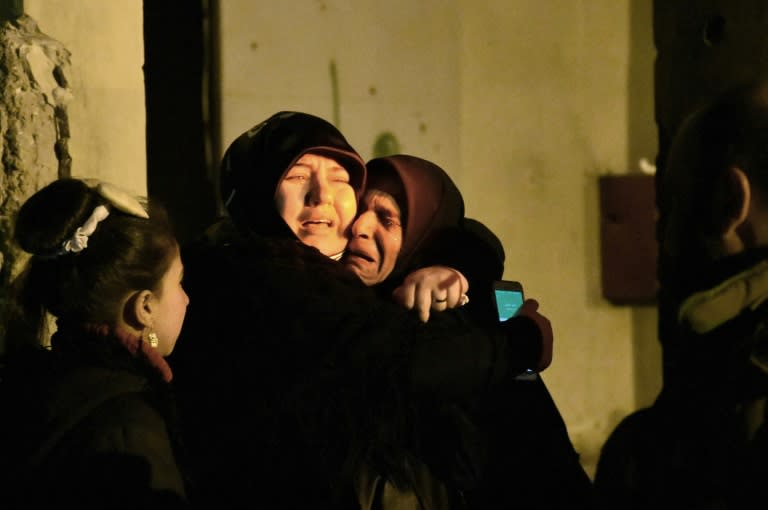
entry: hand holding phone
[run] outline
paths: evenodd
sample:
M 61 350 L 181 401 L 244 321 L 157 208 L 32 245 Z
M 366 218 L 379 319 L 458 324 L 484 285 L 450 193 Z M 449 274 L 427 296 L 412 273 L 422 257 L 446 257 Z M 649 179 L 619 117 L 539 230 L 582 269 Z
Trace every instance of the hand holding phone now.
M 551 323 L 548 318 L 540 313 L 538 309 L 539 305 L 537 301 L 533 299 L 527 299 L 518 311 L 517 315 L 523 315 L 534 321 L 537 325 L 541 334 L 542 350 L 538 365 L 535 370 L 541 372 L 548 367 L 552 362 L 553 348 L 553 335 Z
M 518 281 L 504 280 L 499 280 L 494 282 L 493 289 L 493 297 L 496 308 L 499 321 L 504 321 L 518 314 L 523 308 L 523 313 L 533 319 L 542 329 L 542 324 L 537 320 L 540 316 L 536 311 L 539 304 L 532 300 L 524 306 L 525 300 L 522 284 Z M 517 380 L 535 380 L 538 376 L 536 371 L 530 368 L 516 377 Z M 546 351 L 551 352 L 551 349 L 547 349 L 547 344 L 546 333 L 548 330 L 550 339 L 549 344 L 551 347 L 551 328 L 546 331 L 542 331 L 545 358 L 547 357 Z M 548 358 L 551 360 L 551 353 Z
M 506 280 L 496 280 L 493 286 L 493 301 L 496 307 L 498 317 L 499 321 L 504 321 L 515 315 L 524 301 L 524 294 L 521 282 Z

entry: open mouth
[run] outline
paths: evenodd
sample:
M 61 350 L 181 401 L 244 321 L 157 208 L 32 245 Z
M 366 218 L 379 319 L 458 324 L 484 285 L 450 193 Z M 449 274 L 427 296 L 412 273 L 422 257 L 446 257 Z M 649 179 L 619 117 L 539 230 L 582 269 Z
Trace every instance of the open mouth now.
M 302 222 L 303 227 L 304 226 L 313 226 L 317 225 L 332 226 L 332 222 L 330 220 L 324 219 L 319 219 L 317 220 L 309 220 Z
M 358 251 L 349 251 L 347 256 L 352 256 L 357 257 L 364 260 L 368 262 L 374 262 L 374 259 L 366 254 Z

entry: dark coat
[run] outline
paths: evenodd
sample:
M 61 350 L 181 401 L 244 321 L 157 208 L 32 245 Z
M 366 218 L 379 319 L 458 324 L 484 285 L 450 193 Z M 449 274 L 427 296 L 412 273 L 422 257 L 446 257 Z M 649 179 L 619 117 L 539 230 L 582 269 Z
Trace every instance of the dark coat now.
M 190 456 L 199 460 L 197 478 L 206 484 L 197 495 L 202 503 L 223 498 L 268 501 L 272 508 L 291 508 L 311 500 L 315 508 L 334 507 L 354 496 L 353 481 L 361 462 L 407 485 L 409 458 L 421 450 L 418 405 L 434 396 L 458 402 L 471 401 L 511 373 L 519 373 L 531 359 L 538 359 L 541 338 L 533 322 L 525 318 L 481 332 L 451 314 L 425 325 L 414 314 L 379 297 L 336 262 L 295 240 L 246 236 L 223 227 L 212 244 L 202 243 L 182 250 L 190 305 L 176 349 L 170 358 L 187 433 Z M 520 340 L 508 343 L 507 336 Z
M 7 365 L 0 389 L 3 409 L 2 442 L 3 502 L 3 508 L 146 508 L 150 507 L 179 508 L 186 506 L 186 487 L 173 449 L 181 447 L 172 440 L 172 403 L 167 386 L 154 371 L 132 355 L 113 338 L 97 335 L 58 332 L 54 335 L 52 352 L 43 350 L 20 354 Z
M 518 379 L 510 372 L 504 381 L 463 404 L 437 394 L 421 405 L 424 461 L 457 502 L 474 509 L 529 507 L 587 509 L 593 506 L 591 483 L 570 440 L 564 420 L 541 377 Z M 408 273 L 425 266 L 442 265 L 458 269 L 469 281 L 469 304 L 447 313 L 449 317 L 459 315 L 466 324 L 496 324 L 498 317 L 492 297 L 493 281 L 503 278 L 505 256 L 503 246 L 494 233 L 479 221 L 464 217 L 464 204 L 459 190 L 446 172 L 434 163 L 409 155 L 379 157 L 368 162 L 368 187 L 388 192 L 401 206 L 404 231 L 403 244 L 395 270 L 377 289 L 385 299 Z M 446 312 L 432 312 L 430 321 L 446 320 Z
M 697 509 L 724 508 L 746 508 L 750 502 L 761 500 L 768 471 L 768 431 L 766 427 L 765 403 L 768 398 L 768 292 L 768 259 L 764 250 L 729 257 L 711 265 L 695 285 L 667 295 L 662 303 L 670 307 L 669 316 L 677 318 L 675 333 L 667 337 L 664 346 L 667 365 L 662 390 L 652 406 L 629 415 L 614 430 L 603 447 L 595 476 L 595 487 L 603 508 L 631 508 L 644 509 L 673 507 Z
M 186 290 L 191 300 L 181 334 L 170 362 L 174 369 L 184 430 L 197 481 L 193 499 L 202 507 L 247 501 L 269 508 L 299 508 L 310 502 L 313 508 L 357 507 L 355 486 L 363 464 L 404 486 L 413 483 L 412 456 L 418 458 L 420 447 L 418 406 L 433 394 L 463 402 L 489 389 L 509 371 L 519 371 L 539 355 L 542 340 L 534 323 L 528 320 L 512 321 L 503 328 L 491 328 L 481 339 L 452 317 L 425 327 L 415 315 L 386 300 L 382 300 L 340 264 L 298 241 L 275 209 L 274 195 L 281 178 L 296 159 L 307 152 L 333 157 L 350 171 L 351 184 L 359 196 L 365 185 L 365 165 L 335 127 L 319 118 L 298 112 L 279 112 L 237 138 L 226 151 L 221 166 L 221 196 L 231 218 L 215 225 L 204 239 L 182 249 Z
M 580 462 L 579 455 L 572 444 L 567 426 L 544 380 L 545 374 L 511 378 L 465 409 L 474 427 L 464 427 L 464 444 L 471 449 L 466 456 L 475 460 L 475 479 L 464 492 L 470 507 L 479 509 L 508 508 L 515 506 L 572 509 L 588 509 L 594 506 L 592 482 Z M 493 295 L 493 281 L 503 278 L 505 253 L 499 239 L 479 221 L 465 218 L 460 227 L 446 232 L 436 240 L 427 260 L 429 264 L 442 264 L 459 269 L 470 281 L 470 302 L 461 309 L 474 322 L 485 323 L 498 321 Z

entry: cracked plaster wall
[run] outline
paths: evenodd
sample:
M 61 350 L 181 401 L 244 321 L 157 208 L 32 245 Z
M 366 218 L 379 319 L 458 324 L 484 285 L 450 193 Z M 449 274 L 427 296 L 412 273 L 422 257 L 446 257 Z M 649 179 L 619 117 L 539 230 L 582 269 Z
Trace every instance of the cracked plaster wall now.
M 18 270 L 22 261 L 9 248 L 12 217 L 24 199 L 45 184 L 60 176 L 93 177 L 109 181 L 140 195 L 146 195 L 146 126 L 143 63 L 143 5 L 141 0 L 120 0 L 116 2 L 97 0 L 24 0 L 22 9 L 26 15 L 16 27 L 3 27 L 0 54 L 0 135 L 1 150 L 0 169 L 0 351 L 3 351 L 3 305 L 12 266 Z
M 69 132 L 67 105 L 73 97 L 68 85 L 70 55 L 67 49 L 58 41 L 41 32 L 36 22 L 28 16 L 22 16 L 16 20 L 4 22 L 0 28 L 0 162 L 0 313 L 4 310 L 10 280 L 20 271 L 26 256 L 12 245 L 12 225 L 16 212 L 27 197 L 52 180 L 70 175 L 71 159 L 68 148 Z M 0 321 L 0 339 L 4 339 L 4 321 Z

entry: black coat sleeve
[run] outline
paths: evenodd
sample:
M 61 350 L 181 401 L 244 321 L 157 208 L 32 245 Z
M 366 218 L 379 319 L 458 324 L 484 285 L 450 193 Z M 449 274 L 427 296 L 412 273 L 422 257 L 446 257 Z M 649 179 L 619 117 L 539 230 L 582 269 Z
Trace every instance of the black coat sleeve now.
M 418 393 L 432 394 L 442 399 L 462 401 L 471 398 L 520 373 L 530 366 L 535 366 L 541 352 L 541 335 L 535 323 L 527 317 L 515 317 L 503 323 L 480 326 L 474 321 L 468 320 L 457 310 L 433 315 L 429 322 L 415 326 L 410 354 L 409 369 L 414 390 Z

